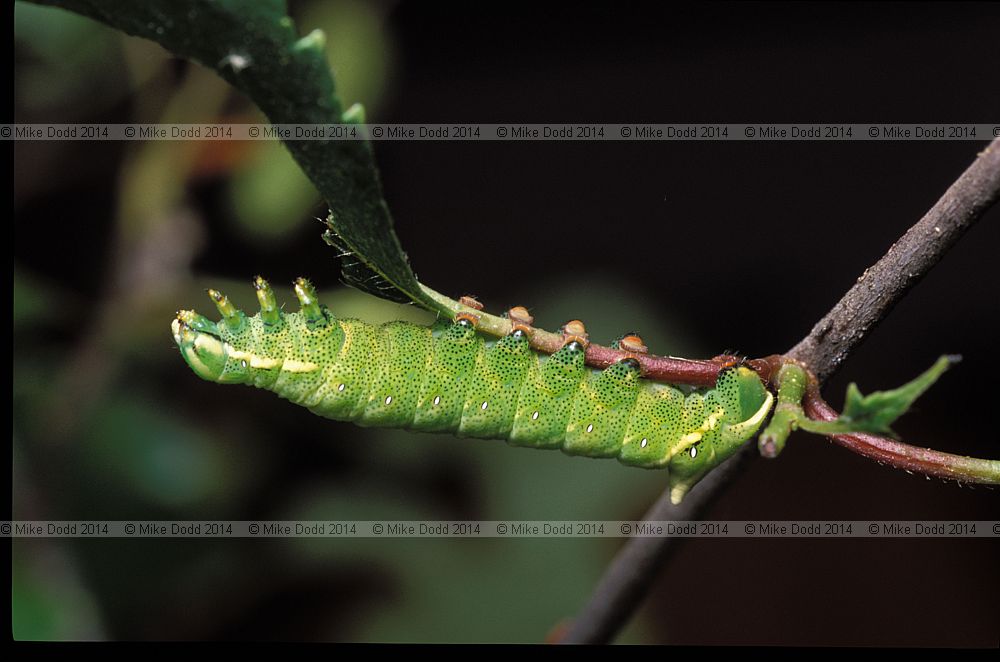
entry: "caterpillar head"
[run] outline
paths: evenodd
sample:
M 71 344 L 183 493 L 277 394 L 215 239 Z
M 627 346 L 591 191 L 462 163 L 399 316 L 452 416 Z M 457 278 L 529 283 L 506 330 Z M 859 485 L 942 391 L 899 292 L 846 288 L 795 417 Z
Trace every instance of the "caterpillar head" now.
M 186 362 L 198 376 L 209 381 L 224 383 L 251 383 L 263 375 L 282 368 L 301 371 L 308 365 L 295 356 L 301 349 L 301 343 L 293 341 L 292 336 L 313 336 L 315 340 L 329 340 L 339 332 L 337 324 L 328 324 L 332 319 L 327 310 L 320 305 L 312 285 L 303 278 L 296 280 L 294 288 L 302 308 L 299 312 L 286 315 L 281 312 L 273 292 L 266 281 L 258 276 L 253 283 L 260 303 L 260 312 L 249 318 L 231 303 L 226 296 L 215 290 L 207 291 L 222 316 L 222 320 L 214 322 L 193 311 L 180 311 L 171 324 L 172 335 Z
M 231 380 L 223 380 L 230 354 L 233 348 L 223 337 L 218 325 L 193 311 L 180 311 L 170 325 L 173 337 L 185 361 L 198 376 L 206 380 L 215 382 Z

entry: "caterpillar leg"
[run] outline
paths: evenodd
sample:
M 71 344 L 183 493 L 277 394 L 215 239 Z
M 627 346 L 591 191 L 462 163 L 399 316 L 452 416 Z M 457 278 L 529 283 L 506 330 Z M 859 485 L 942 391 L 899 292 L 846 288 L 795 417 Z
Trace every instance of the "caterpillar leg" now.
M 463 295 L 459 300 L 460 304 L 472 310 L 469 311 L 461 311 L 455 315 L 455 321 L 458 322 L 464 320 L 468 322 L 474 327 L 478 325 L 480 317 L 477 312 L 483 310 L 484 306 L 474 296 L 468 295 Z
M 572 320 L 564 325 L 561 329 L 564 343 L 577 342 L 585 349 L 589 346 L 589 336 L 583 323 L 579 320 Z
M 627 353 L 640 354 L 644 354 L 648 353 L 648 348 L 644 343 L 641 337 L 636 332 L 629 332 L 624 334 L 611 343 L 611 348 L 621 350 Z
M 533 322 L 533 318 L 528 312 L 526 308 L 522 306 L 517 306 L 507 310 L 506 317 L 511 321 L 512 332 L 522 331 L 529 339 L 534 331 Z

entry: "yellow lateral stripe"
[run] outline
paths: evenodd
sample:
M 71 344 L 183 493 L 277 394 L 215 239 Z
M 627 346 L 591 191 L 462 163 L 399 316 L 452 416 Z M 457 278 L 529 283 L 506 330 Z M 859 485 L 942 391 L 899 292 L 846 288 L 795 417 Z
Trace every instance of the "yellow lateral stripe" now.
M 702 432 L 693 432 L 682 436 L 679 440 L 682 444 L 689 445 L 697 442 L 701 440 L 702 436 Z
M 286 360 L 282 366 L 282 370 L 295 373 L 302 373 L 314 371 L 318 369 L 318 365 L 311 362 L 303 362 L 295 360 Z
M 227 345 L 227 354 L 231 357 L 238 360 L 246 360 L 251 368 L 260 369 L 272 369 L 278 367 L 287 372 L 298 373 L 310 372 L 318 369 L 318 365 L 311 362 L 305 362 L 294 360 L 280 361 L 282 360 L 260 357 L 250 352 L 242 351 L 238 351 Z
M 765 417 L 769 413 L 775 397 L 770 392 L 766 392 L 766 398 L 764 402 L 757 412 L 750 418 L 737 424 L 729 425 L 728 430 L 738 430 L 750 428 L 757 425 L 762 422 Z

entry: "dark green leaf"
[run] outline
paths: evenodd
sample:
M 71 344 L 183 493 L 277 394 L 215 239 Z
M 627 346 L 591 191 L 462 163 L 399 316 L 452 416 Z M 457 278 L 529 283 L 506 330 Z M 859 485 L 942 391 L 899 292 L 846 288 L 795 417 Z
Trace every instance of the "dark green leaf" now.
M 41 4 L 54 5 L 88 16 L 132 35 L 153 40 L 176 55 L 202 63 L 246 94 L 274 124 L 342 124 L 362 120 L 363 113 L 357 105 L 344 114 L 324 53 L 324 36 L 319 30 L 299 38 L 281 0 L 35 0 Z M 344 281 L 369 293 L 398 301 L 413 301 L 432 309 L 439 308 L 422 291 L 399 243 L 382 191 L 369 142 L 365 140 L 285 140 L 287 148 L 329 204 L 331 213 L 327 224 L 336 244 L 352 257 L 343 263 Z
M 337 225 L 330 214 L 326 221 L 328 228 L 323 237 L 328 244 L 339 251 L 342 278 L 345 283 L 361 291 L 399 303 L 409 303 L 411 299 L 407 294 L 371 266 L 359 256 L 364 254 L 365 249 L 356 252 L 336 229 Z

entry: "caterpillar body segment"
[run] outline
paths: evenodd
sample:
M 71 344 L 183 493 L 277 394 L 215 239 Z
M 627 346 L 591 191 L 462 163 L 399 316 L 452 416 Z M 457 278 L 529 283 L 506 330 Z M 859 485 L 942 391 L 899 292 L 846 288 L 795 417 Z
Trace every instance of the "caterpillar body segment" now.
M 697 389 L 643 380 L 639 362 L 629 357 L 599 371 L 584 365 L 587 336 L 582 324 L 575 321 L 564 327 L 565 345 L 551 355 L 537 353 L 529 346 L 530 319 L 518 314 L 520 326 L 503 338 L 489 339 L 475 331 L 475 318 L 436 322 L 430 328 L 400 321 L 375 326 L 359 320 L 335 318 L 318 300 L 311 285 L 302 278 L 294 286 L 302 311 L 281 313 L 266 282 L 259 278 L 254 282 L 263 311 L 248 318 L 217 292 L 209 292 L 224 317 L 218 324 L 190 311 L 179 312 L 172 325 L 174 338 L 192 371 L 211 382 L 248 384 L 269 390 L 324 417 L 363 425 L 449 433 L 465 437 L 505 440 L 516 446 L 561 450 L 577 456 L 613 458 L 634 467 L 667 469 L 675 503 L 699 480 L 755 434 L 770 411 L 774 399 L 753 371 L 738 365 L 722 370 L 714 388 Z M 645 351 L 640 338 L 630 334 L 631 351 Z

